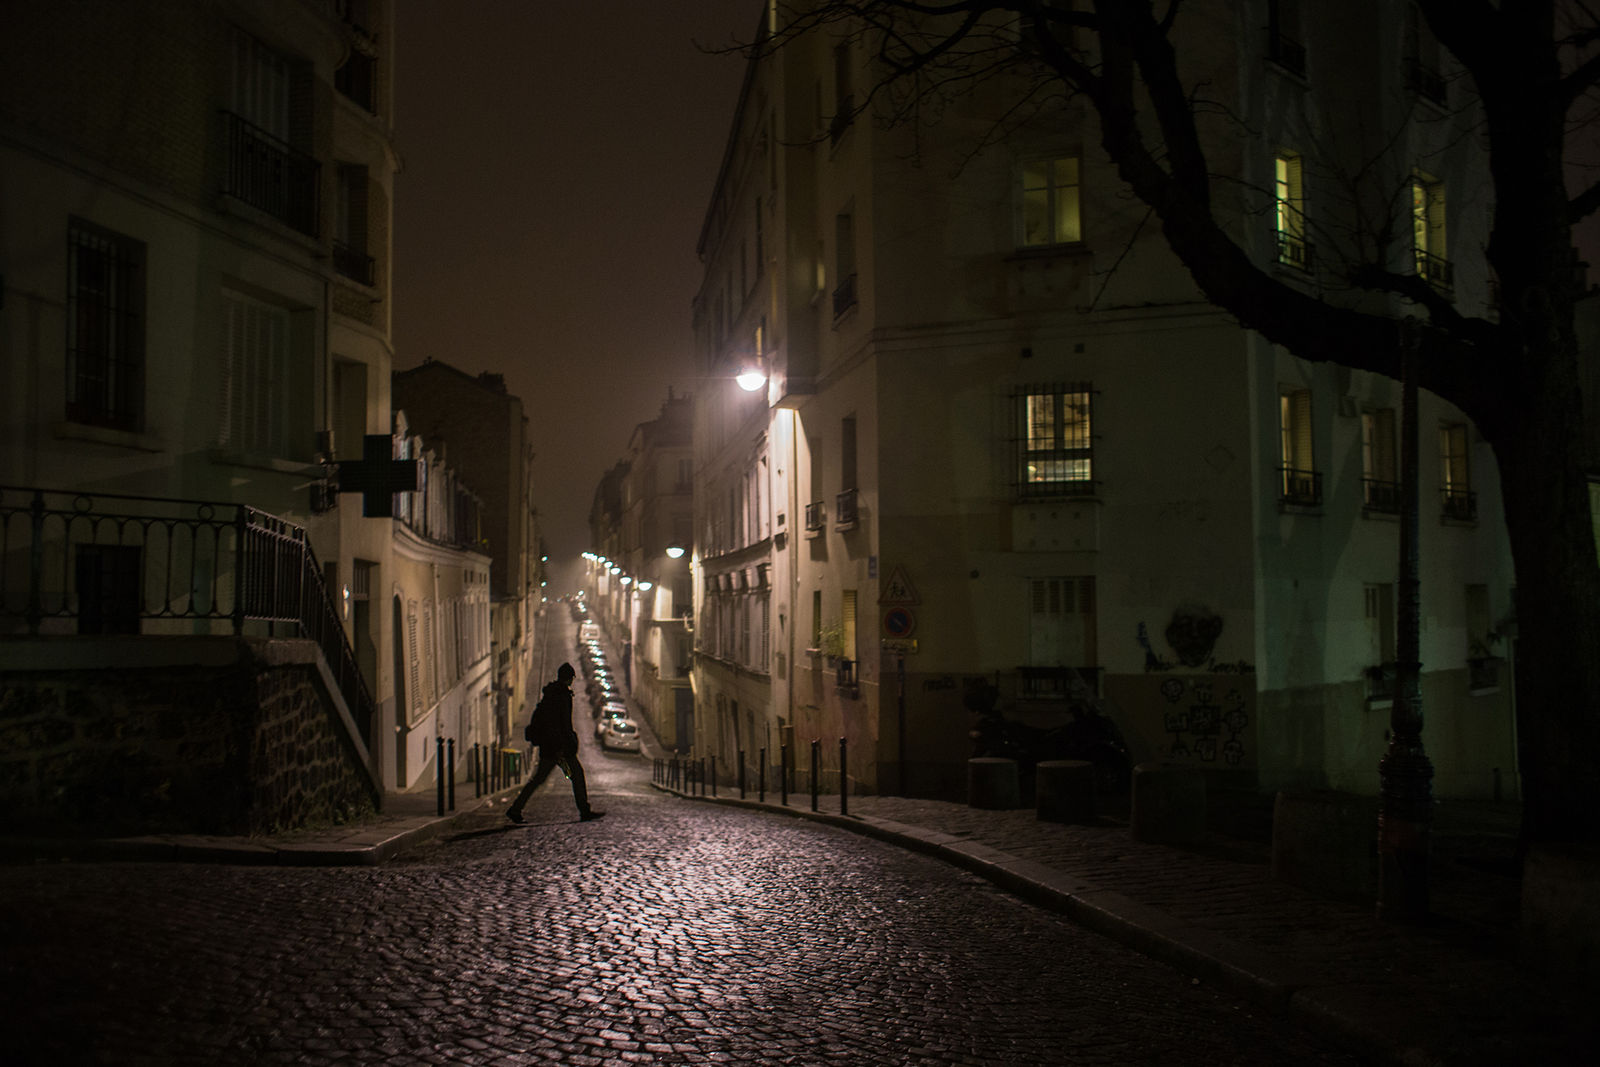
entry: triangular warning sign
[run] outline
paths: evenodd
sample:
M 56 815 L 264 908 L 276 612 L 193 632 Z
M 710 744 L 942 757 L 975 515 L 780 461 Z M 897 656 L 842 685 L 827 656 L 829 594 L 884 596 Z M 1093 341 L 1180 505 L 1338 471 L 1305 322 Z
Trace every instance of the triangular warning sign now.
M 879 604 L 914 605 L 920 604 L 920 598 L 902 567 L 896 566 L 881 587 L 880 591 Z

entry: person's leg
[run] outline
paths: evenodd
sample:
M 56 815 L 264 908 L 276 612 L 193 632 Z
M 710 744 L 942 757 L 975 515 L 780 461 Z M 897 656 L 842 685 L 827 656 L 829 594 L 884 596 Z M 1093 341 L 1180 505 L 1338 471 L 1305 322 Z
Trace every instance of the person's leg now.
M 540 758 L 533 775 L 525 784 L 505 814 L 513 821 L 520 821 L 521 812 L 533 793 L 549 775 L 555 767 L 557 762 L 546 758 L 546 748 L 540 747 Z
M 591 810 L 588 800 L 585 774 L 576 753 L 572 752 L 563 756 L 561 760 L 562 768 L 571 780 L 575 802 L 581 815 L 588 815 Z

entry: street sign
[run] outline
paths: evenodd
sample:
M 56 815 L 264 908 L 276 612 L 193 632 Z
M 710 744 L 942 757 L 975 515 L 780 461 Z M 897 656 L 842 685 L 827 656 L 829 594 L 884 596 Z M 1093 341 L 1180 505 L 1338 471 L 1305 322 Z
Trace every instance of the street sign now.
M 902 566 L 896 566 L 880 590 L 879 604 L 918 605 L 921 601 Z
M 884 633 L 888 638 L 909 638 L 915 629 L 915 617 L 909 608 L 896 606 L 891 608 L 884 613 L 882 624 Z
M 915 654 L 918 650 L 918 642 L 915 638 L 905 639 L 892 639 L 886 638 L 881 641 L 881 647 L 883 651 L 902 654 Z

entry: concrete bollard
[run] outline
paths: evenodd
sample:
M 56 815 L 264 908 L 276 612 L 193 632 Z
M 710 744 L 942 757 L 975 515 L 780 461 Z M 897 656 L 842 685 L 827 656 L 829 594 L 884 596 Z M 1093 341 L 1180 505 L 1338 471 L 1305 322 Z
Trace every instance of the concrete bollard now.
M 1036 794 L 1036 815 L 1039 820 L 1055 822 L 1079 822 L 1091 819 L 1095 816 L 1095 769 L 1091 762 L 1079 760 L 1040 761 L 1036 766 L 1035 790 Z
M 970 807 L 991 810 L 1008 810 L 1021 807 L 1021 792 L 1019 768 L 1016 760 L 996 757 L 976 757 L 968 760 L 968 803 Z
M 1137 840 L 1153 843 L 1177 844 L 1196 843 L 1204 837 L 1206 823 L 1206 793 L 1204 772 L 1196 767 L 1162 761 L 1152 761 L 1137 765 L 1133 770 L 1130 833 Z

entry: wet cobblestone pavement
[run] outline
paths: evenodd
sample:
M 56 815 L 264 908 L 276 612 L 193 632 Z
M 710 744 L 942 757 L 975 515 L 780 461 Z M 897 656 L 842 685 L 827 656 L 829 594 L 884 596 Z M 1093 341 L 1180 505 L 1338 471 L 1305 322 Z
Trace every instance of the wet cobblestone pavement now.
M 650 791 L 644 764 L 594 753 L 585 758 L 607 819 L 581 825 L 563 788 L 542 789 L 519 828 L 487 812 L 385 867 L 307 869 L 179 864 L 40 864 L 0 868 L 0 940 L 10 1045 L 24 1063 L 572 1063 L 897 1064 L 1356 1063 L 1295 1027 L 938 861 L 825 826 L 690 802 Z

